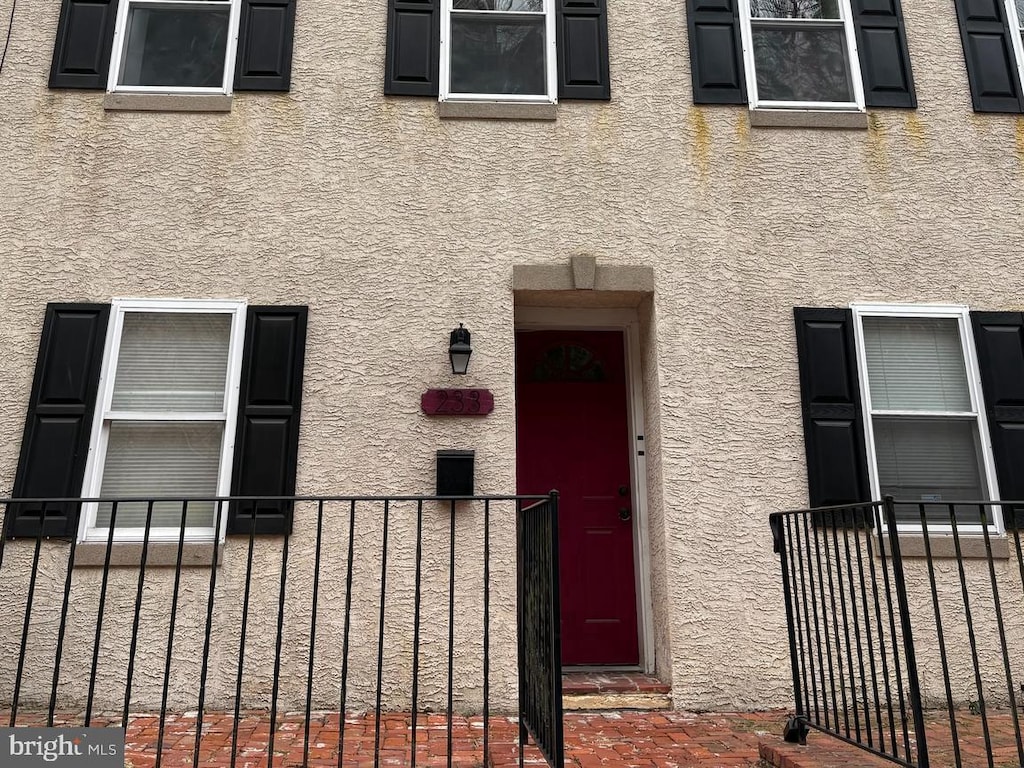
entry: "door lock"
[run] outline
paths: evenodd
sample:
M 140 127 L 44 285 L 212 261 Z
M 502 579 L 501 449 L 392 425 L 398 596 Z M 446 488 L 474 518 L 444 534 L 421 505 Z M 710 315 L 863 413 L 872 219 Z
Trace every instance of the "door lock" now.
M 621 507 L 618 512 L 620 520 L 627 521 L 631 519 L 631 510 L 626 507 Z
M 629 492 L 629 489 L 627 485 L 620 485 L 618 489 L 618 494 L 623 497 L 627 496 Z

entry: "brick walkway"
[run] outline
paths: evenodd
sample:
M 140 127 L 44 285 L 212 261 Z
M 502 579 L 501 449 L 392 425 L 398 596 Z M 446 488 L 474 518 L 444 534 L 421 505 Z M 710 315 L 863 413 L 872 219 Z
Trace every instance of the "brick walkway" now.
M 758 713 L 611 712 L 567 714 L 564 720 L 567 768 L 754 768 L 759 765 L 780 768 L 883 768 L 894 764 L 812 730 L 806 747 L 784 743 L 780 736 L 787 714 L 778 710 Z M 412 733 L 408 714 L 383 715 L 378 736 L 373 716 L 347 717 L 341 733 L 336 712 L 311 717 L 308 750 L 309 768 L 337 768 L 340 736 L 344 768 L 412 766 Z M 452 765 L 461 768 L 511 768 L 518 765 L 517 724 L 511 717 L 491 717 L 488 741 L 489 762 L 484 762 L 483 725 L 479 717 L 453 717 L 450 737 L 444 715 L 419 715 L 416 731 L 415 765 L 430 768 L 448 765 L 448 745 L 451 738 Z M 204 717 L 198 762 L 193 764 L 197 720 L 194 715 L 168 715 L 159 763 L 167 768 L 231 768 L 234 721 L 230 714 L 208 713 Z M 268 712 L 253 712 L 239 718 L 233 768 L 269 768 L 270 729 Z M 157 762 L 159 717 L 133 714 L 127 731 L 125 768 L 155 768 Z M 303 765 L 305 732 L 302 716 L 279 715 L 273 741 L 273 766 L 288 768 Z M 1019 767 L 1011 717 L 1005 714 L 989 714 L 989 726 L 996 768 Z M 963 712 L 957 718 L 962 766 L 988 766 L 979 718 Z M 939 714 L 929 717 L 928 728 L 931 764 L 935 768 L 955 765 L 947 720 Z M 547 764 L 532 745 L 525 750 L 525 763 L 533 768 Z M 19 712 L 18 725 L 42 724 L 39 717 Z M 119 725 L 119 719 L 107 721 L 94 717 L 92 726 Z M 80 714 L 55 724 L 82 724 Z M 379 761 L 374 761 L 374 745 L 380 743 Z
M 777 768 L 890 768 L 895 764 L 812 729 L 805 746 L 786 744 L 775 730 L 761 739 L 760 752 L 766 763 Z M 960 765 L 970 768 L 985 768 L 989 765 L 984 731 L 980 717 L 965 711 L 959 711 L 956 718 Z M 994 768 L 1021 768 L 1012 716 L 1004 711 L 988 712 L 988 725 Z M 949 768 L 958 765 L 947 713 L 940 711 L 926 712 L 926 731 L 930 765 L 934 768 Z
M 779 732 L 786 716 L 781 712 L 728 715 L 667 712 L 606 712 L 590 714 L 570 714 L 565 716 L 566 766 L 577 768 L 732 768 L 758 766 L 758 733 Z M 484 764 L 482 718 L 454 717 L 452 725 L 452 765 L 464 768 L 511 768 L 518 765 L 517 722 L 509 717 L 491 716 L 488 743 L 491 762 Z M 268 768 L 269 718 L 267 712 L 250 713 L 239 719 L 234 768 Z M 198 763 L 205 768 L 231 768 L 234 718 L 229 714 L 208 713 L 204 717 Z M 196 721 L 195 715 L 168 715 L 159 762 L 165 768 L 193 767 Z M 415 765 L 432 768 L 448 765 L 448 725 L 444 715 L 419 715 L 416 733 Z M 344 768 L 373 768 L 377 736 L 373 716 L 346 717 L 342 750 Z M 126 740 L 126 768 L 154 768 L 157 763 L 159 717 L 133 714 L 130 718 Z M 381 718 L 379 766 L 412 766 L 412 735 L 408 714 L 389 714 Z M 312 768 L 338 767 L 339 721 L 336 712 L 311 717 L 307 764 Z M 273 766 L 302 766 L 305 734 L 302 716 L 279 716 L 273 744 Z M 547 764 L 532 744 L 525 751 L 525 764 L 534 767 Z M 18 725 L 39 724 L 38 717 L 19 712 Z M 119 725 L 120 721 L 93 717 L 92 726 Z M 81 724 L 81 715 L 64 720 L 69 724 Z

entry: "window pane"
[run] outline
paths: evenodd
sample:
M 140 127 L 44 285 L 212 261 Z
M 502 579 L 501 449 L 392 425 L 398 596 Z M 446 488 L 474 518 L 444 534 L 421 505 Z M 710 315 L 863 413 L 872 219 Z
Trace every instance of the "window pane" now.
M 784 101 L 853 102 L 854 96 L 849 72 L 844 32 L 842 28 L 784 29 L 754 27 L 752 31 L 755 57 L 758 99 Z
M 223 406 L 231 327 L 231 316 L 224 313 L 161 313 L 130 312 L 125 313 L 112 401 L 113 410 L 184 411 L 221 411 Z
M 894 417 L 873 417 L 873 425 L 880 490 L 883 496 L 889 494 L 899 500 L 947 503 L 953 501 L 986 499 L 988 495 L 984 484 L 976 422 L 972 420 L 938 419 L 914 419 Z M 948 508 L 937 506 L 928 508 L 929 519 L 948 522 Z M 913 518 L 919 513 L 913 508 L 903 508 L 901 517 Z M 970 517 L 961 518 L 958 510 L 957 522 L 978 521 L 977 511 Z
M 452 8 L 456 10 L 465 10 L 511 12 L 543 12 L 543 0 L 453 0 Z
M 451 92 L 458 93 L 546 95 L 545 36 L 543 17 L 511 21 L 507 20 L 493 21 L 486 18 L 453 16 L 451 23 Z
M 864 341 L 872 408 L 879 410 L 971 411 L 970 397 L 958 321 L 950 318 L 914 318 L 864 317 L 863 321 Z
M 839 0 L 750 0 L 751 17 L 757 18 L 825 19 L 840 19 L 840 9 Z
M 110 426 L 100 497 L 173 497 L 194 496 L 211 497 L 216 496 L 224 424 L 219 422 L 114 422 Z M 147 511 L 147 503 L 118 504 L 115 528 L 144 527 Z M 182 502 L 166 502 L 154 505 L 152 525 L 178 527 L 182 518 Z M 186 525 L 212 527 L 214 523 L 215 504 L 211 502 L 193 502 L 187 506 Z M 112 504 L 100 504 L 97 517 L 97 528 L 109 527 Z
M 119 85 L 202 87 L 223 87 L 224 71 L 229 15 L 229 9 L 219 5 L 211 8 L 191 7 L 185 8 L 132 6 L 129 11 Z

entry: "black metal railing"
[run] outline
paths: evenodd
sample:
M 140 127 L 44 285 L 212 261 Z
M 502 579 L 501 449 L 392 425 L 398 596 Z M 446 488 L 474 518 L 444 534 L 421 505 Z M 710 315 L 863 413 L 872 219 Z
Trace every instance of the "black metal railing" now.
M 810 726 L 902 765 L 923 768 L 933 765 L 1024 765 L 1024 754 L 1018 710 L 1024 677 L 1024 556 L 1013 514 L 1020 502 L 902 502 L 887 498 L 882 502 L 772 514 L 770 521 L 782 575 L 796 713 L 786 728 L 786 740 L 803 741 Z M 1006 533 L 998 533 L 1004 518 Z
M 48 509 L 110 521 L 98 541 L 31 538 L 0 540 L 0 708 L 8 725 L 120 725 L 139 750 L 155 752 L 156 765 L 180 758 L 185 741 L 193 766 L 255 758 L 265 765 L 426 763 L 437 758 L 439 730 L 448 764 L 492 765 L 495 752 L 523 761 L 526 731 L 532 733 L 546 756 L 562 755 L 556 554 L 557 498 L 550 496 L 414 497 L 297 497 L 258 499 L 0 500 L 0 510 L 37 508 L 44 519 Z M 260 536 L 252 515 L 249 534 L 214 537 L 240 501 L 274 502 L 289 509 L 294 522 L 292 535 Z M 558 686 L 557 708 L 538 711 L 520 702 L 540 696 L 538 685 Z M 549 653 L 526 652 L 527 663 L 554 671 L 554 678 L 529 675 L 522 690 L 518 665 L 526 645 Z M 135 527 L 136 541 L 122 541 L 118 512 Z
M 518 532 L 519 567 L 518 571 L 519 615 L 520 741 L 525 743 L 528 731 L 552 767 L 564 765 L 559 592 L 557 494 L 553 493 L 550 498 L 522 510 Z

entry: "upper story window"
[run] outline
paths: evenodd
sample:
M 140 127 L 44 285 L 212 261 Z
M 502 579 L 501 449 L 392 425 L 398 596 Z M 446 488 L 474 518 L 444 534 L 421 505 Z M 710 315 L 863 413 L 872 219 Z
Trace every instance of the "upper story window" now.
M 852 20 L 848 0 L 740 0 L 743 17 L 742 27 L 749 99 L 752 107 L 800 107 L 842 109 L 863 109 L 864 103 Z
M 1011 30 L 1012 43 L 1015 56 L 1017 74 L 1021 89 L 1024 94 L 1024 0 L 1006 0 L 1008 24 Z
M 432 96 L 442 101 L 552 104 L 561 99 L 609 100 L 610 94 L 606 0 L 389 0 L 384 93 L 393 95 Z M 535 106 L 518 111 L 546 110 Z
M 62 0 L 49 82 L 50 87 L 142 93 L 218 95 L 242 90 L 289 91 L 296 0 L 71 0 Z
M 238 0 L 123 0 L 120 4 L 115 35 L 113 61 L 110 70 L 108 90 L 215 93 L 230 93 L 238 22 Z
M 746 104 L 752 108 L 863 111 L 866 107 L 917 107 L 900 0 L 851 4 L 850 0 L 687 0 L 690 58 L 695 104 Z
M 441 52 L 441 99 L 529 100 L 554 101 L 556 92 L 554 15 L 551 7 L 553 0 L 443 0 Z

